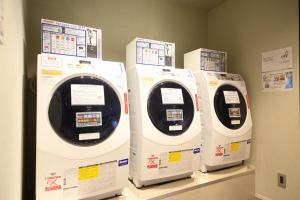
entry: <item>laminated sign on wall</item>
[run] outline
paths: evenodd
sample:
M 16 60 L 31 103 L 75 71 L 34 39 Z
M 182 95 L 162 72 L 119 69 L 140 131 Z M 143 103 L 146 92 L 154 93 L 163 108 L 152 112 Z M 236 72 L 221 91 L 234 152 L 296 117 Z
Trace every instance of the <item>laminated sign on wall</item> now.
M 262 83 L 263 91 L 288 91 L 293 89 L 293 74 L 292 51 L 292 47 L 288 47 L 276 50 L 262 53 Z

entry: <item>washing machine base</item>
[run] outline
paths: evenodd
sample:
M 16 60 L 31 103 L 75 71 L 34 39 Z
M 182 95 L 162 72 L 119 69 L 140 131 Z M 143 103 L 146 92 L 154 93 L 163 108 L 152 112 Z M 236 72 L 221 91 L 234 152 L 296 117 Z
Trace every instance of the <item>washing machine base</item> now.
M 161 178 L 149 180 L 141 181 L 143 180 L 134 179 L 133 177 L 132 181 L 136 188 L 141 188 L 145 186 L 148 186 L 156 184 L 164 183 L 177 180 L 191 177 L 191 176 L 193 172 L 188 172 L 183 174 L 172 176 Z
M 212 171 L 214 171 L 222 169 L 227 168 L 238 165 L 242 164 L 245 161 L 241 160 L 243 161 L 239 161 L 235 162 L 222 165 L 212 166 L 207 165 L 203 164 L 201 165 L 200 170 L 201 172 L 206 173 Z

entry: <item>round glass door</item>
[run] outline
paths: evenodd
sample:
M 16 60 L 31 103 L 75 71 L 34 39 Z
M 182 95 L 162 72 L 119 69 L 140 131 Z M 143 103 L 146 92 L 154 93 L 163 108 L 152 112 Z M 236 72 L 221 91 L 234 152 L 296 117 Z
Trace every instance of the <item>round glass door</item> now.
M 214 106 L 216 114 L 221 123 L 228 128 L 234 130 L 239 128 L 242 127 L 246 119 L 247 113 L 247 108 L 246 103 L 242 94 L 235 86 L 230 85 L 226 84 L 228 85 L 223 85 L 218 88 L 215 94 L 214 99 Z
M 121 107 L 119 99 L 113 88 L 106 82 L 100 79 L 90 76 L 79 76 L 70 79 L 62 83 L 55 91 L 49 104 L 48 115 L 50 123 L 57 135 L 65 141 L 71 144 L 81 146 L 90 146 L 98 144 L 107 139 L 114 131 L 118 125 L 121 113 Z
M 169 81 L 165 81 L 158 84 L 153 88 L 149 94 L 147 105 L 148 115 L 151 121 L 156 128 L 163 133 L 170 136 L 177 136 L 183 134 L 189 127 L 193 120 L 194 114 L 194 106 L 192 98 L 187 90 L 181 85 L 175 82 Z

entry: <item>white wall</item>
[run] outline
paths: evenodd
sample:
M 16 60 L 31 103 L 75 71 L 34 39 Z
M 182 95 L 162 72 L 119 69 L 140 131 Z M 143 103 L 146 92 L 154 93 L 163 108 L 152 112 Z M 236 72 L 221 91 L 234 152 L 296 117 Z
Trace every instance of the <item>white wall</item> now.
M 300 199 L 300 163 L 299 150 L 300 144 L 299 111 L 299 19 L 298 0 L 228 0 L 224 3 L 208 13 L 208 47 L 228 51 L 229 55 L 229 72 L 241 73 L 245 79 L 249 95 L 253 121 L 253 136 L 252 157 L 251 162 L 255 164 L 256 168 L 256 193 L 262 197 L 266 197 L 275 200 L 293 200 Z M 261 53 L 267 51 L 282 48 L 288 46 L 293 46 L 294 78 L 295 89 L 290 92 L 274 92 L 266 93 L 262 92 L 261 81 Z M 285 173 L 287 176 L 287 189 L 282 189 L 277 186 L 277 172 Z
M 24 2 L 21 0 L 4 0 L 4 46 L 0 45 L 0 67 L 1 71 L 0 88 L 0 97 L 1 101 L 0 108 L 1 112 L 0 119 L 0 167 L 1 165 L 0 174 L 1 179 L 0 184 L 0 200 L 21 200 L 21 189 L 22 177 L 21 173 L 22 169 L 22 141 L 23 137 L 22 130 L 23 113 L 22 111 L 23 107 L 22 103 L 23 93 L 24 49 L 24 25 L 23 8 Z

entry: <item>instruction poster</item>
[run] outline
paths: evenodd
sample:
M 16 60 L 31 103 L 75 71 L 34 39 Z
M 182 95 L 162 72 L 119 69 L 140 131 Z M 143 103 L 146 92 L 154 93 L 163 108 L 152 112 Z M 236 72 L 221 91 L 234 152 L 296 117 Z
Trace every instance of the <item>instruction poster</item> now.
M 4 17 L 4 9 L 3 0 L 0 0 L 0 45 L 3 45 L 4 42 L 3 38 L 4 40 L 4 27 L 3 23 Z
M 262 83 L 263 91 L 267 92 L 270 91 L 288 91 L 293 89 L 293 74 L 292 51 L 292 47 L 288 47 L 276 50 L 262 53 Z

